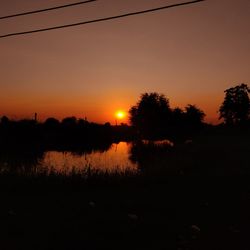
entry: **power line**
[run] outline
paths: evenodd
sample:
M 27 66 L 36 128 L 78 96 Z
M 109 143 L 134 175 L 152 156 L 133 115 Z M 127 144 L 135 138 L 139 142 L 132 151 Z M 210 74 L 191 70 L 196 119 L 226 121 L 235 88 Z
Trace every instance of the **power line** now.
M 50 8 L 40 9 L 32 11 L 20 13 L 4 16 L 2 16 L 1 15 L 0 20 L 2 19 L 6 19 L 22 16 L 34 14 L 44 12 L 60 9 L 74 6 L 79 5 L 86 4 L 92 2 L 97 1 L 99 0 L 87 0 L 85 1 L 81 1 L 69 4 L 58 6 L 52 7 Z
M 21 32 L 11 33 L 3 35 L 0 36 L 0 39 L 12 36 L 26 35 L 27 34 L 42 32 L 53 30 L 66 28 L 76 26 L 85 25 L 87 24 L 101 22 L 116 19 L 124 18 L 130 16 L 131 16 L 153 12 L 162 10 L 175 7 L 186 5 L 188 5 L 200 2 L 207 1 L 205 0 L 195 0 L 197 1 L 192 1 L 186 2 L 170 5 L 160 7 L 151 9 L 147 9 L 142 11 L 132 12 L 114 16 L 102 18 L 91 20 L 75 23 L 58 26 L 55 26 L 47 28 L 33 30 Z

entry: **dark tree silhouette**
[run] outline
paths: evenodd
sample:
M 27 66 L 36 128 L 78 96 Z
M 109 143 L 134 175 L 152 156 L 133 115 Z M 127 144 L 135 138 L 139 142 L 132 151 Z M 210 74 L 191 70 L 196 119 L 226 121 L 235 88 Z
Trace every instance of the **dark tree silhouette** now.
M 186 124 L 188 127 L 189 128 L 196 129 L 200 127 L 203 123 L 204 117 L 205 117 L 205 113 L 194 105 L 188 104 L 185 108 L 185 116 Z
M 1 119 L 1 122 L 3 125 L 7 125 L 9 122 L 9 118 L 7 116 L 3 116 Z
M 249 87 L 245 84 L 242 83 L 242 84 L 225 90 L 225 97 L 223 102 L 219 109 L 220 117 L 218 118 L 222 119 L 223 118 L 226 124 L 231 125 L 239 124 L 241 123 L 245 123 L 248 119 L 249 121 L 250 113 L 250 102 L 249 95 L 250 91 Z
M 144 136 L 149 136 L 149 137 L 161 135 L 166 129 L 165 129 L 170 118 L 171 111 L 169 105 L 169 100 L 163 95 L 153 92 L 155 93 L 146 93 L 142 94 L 140 99 L 138 103 L 129 110 L 131 124 L 138 129 L 139 132 Z
M 172 125 L 175 127 L 182 127 L 185 121 L 185 114 L 183 110 L 181 108 L 177 107 L 173 109 L 172 112 Z
M 66 127 L 75 127 L 77 124 L 77 118 L 73 116 L 71 117 L 67 117 L 62 120 L 62 125 Z
M 44 124 L 46 128 L 50 128 L 54 129 L 58 128 L 60 124 L 59 120 L 56 119 L 52 117 L 48 117 L 50 118 L 47 118 L 45 122 L 44 123 Z
M 78 125 L 82 127 L 84 127 L 88 125 L 89 124 L 87 120 L 85 119 L 80 118 L 79 120 L 78 118 Z

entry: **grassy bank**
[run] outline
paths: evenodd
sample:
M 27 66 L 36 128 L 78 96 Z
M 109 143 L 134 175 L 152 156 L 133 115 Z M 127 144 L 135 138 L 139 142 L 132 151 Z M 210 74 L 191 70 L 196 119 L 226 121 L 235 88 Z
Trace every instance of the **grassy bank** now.
M 235 249 L 244 250 L 250 248 L 248 240 L 250 220 L 249 212 L 250 208 L 249 155 L 249 135 L 238 133 L 230 134 L 214 133 L 207 135 L 199 135 L 184 143 L 176 143 L 174 147 L 163 147 L 152 145 L 145 147 L 136 145 L 130 157 L 138 162 L 139 170 L 136 174 L 132 173 L 77 172 L 73 172 L 66 176 L 62 173 L 50 172 L 32 172 L 28 174 L 24 172 L 3 172 L 0 176 L 0 197 L 1 201 L 0 212 L 0 249 L 99 249 L 197 249 L 202 250 L 219 249 Z
M 38 185 L 27 185 L 25 189 L 16 189 L 8 192 L 1 190 L 1 203 L 0 212 L 1 223 L 0 228 L 1 234 L 0 241 L 1 249 L 118 249 L 235 249 L 248 249 L 248 243 L 247 236 L 249 232 L 250 187 L 248 178 L 230 177 L 217 177 L 203 178 L 179 176 L 164 182 L 117 182 L 82 185 L 60 184 L 54 182 L 53 186 L 49 185 L 43 189 Z

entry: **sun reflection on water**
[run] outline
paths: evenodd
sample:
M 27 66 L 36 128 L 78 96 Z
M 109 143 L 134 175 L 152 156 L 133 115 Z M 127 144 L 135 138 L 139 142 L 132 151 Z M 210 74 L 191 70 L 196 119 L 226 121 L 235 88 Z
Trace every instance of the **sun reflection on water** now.
M 85 170 L 89 168 L 93 170 L 97 170 L 111 172 L 121 172 L 130 171 L 135 172 L 137 169 L 137 163 L 132 163 L 129 159 L 129 153 L 130 143 L 125 142 L 121 142 L 117 144 L 113 143 L 109 150 L 104 152 L 100 152 L 96 151 L 89 154 L 76 154 L 71 152 L 67 152 L 49 151 L 45 153 L 43 158 L 40 162 L 40 165 L 48 169 L 52 169 L 59 172 L 64 172 L 66 173 L 72 171 L 73 169 L 78 170 Z

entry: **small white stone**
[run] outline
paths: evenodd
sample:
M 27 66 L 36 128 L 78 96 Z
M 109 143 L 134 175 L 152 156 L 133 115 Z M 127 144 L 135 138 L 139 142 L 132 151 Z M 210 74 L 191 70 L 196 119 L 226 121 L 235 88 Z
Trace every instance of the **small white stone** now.
M 96 206 L 95 202 L 91 201 L 89 202 L 89 206 L 94 207 Z
M 202 230 L 196 225 L 192 225 L 191 228 L 193 231 L 198 233 Z
M 17 214 L 12 210 L 9 210 L 8 213 L 9 215 L 14 216 Z
M 190 139 L 189 139 L 185 141 L 185 144 L 192 144 L 194 142 Z
M 132 220 L 138 220 L 138 216 L 135 214 L 128 214 L 128 217 Z

